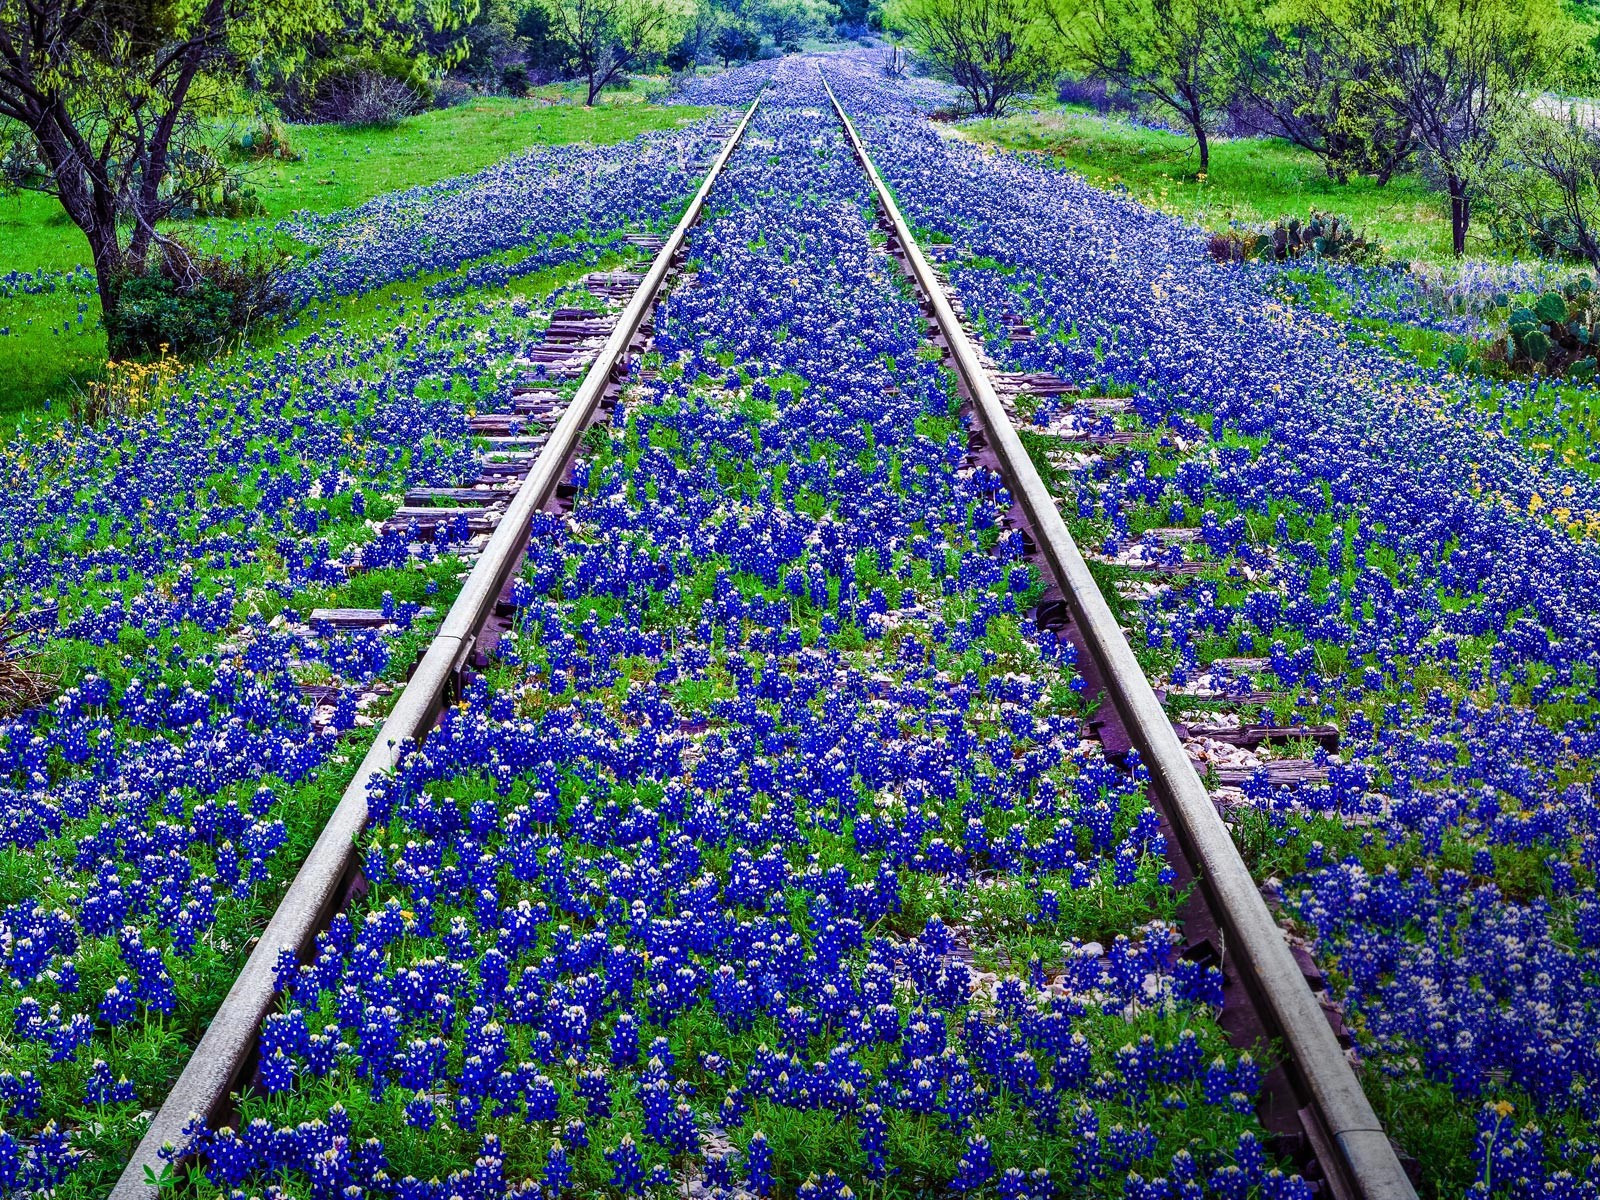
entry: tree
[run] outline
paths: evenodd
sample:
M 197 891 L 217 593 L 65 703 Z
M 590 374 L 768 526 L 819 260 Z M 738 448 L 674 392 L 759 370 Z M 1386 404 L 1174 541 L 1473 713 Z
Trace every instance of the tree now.
M 530 2 L 518 12 L 515 33 L 530 74 L 530 82 L 544 83 L 563 74 L 569 67 L 565 48 L 553 33 L 549 14 L 540 3 Z
M 759 32 L 745 22 L 729 14 L 725 14 L 711 41 L 711 47 L 726 69 L 733 64 L 755 58 L 760 52 L 761 40 Z
M 550 20 L 551 31 L 563 45 L 587 85 L 586 105 L 592 106 L 604 87 L 632 65 L 667 53 L 679 41 L 692 14 L 689 0 L 539 0 Z
M 1542 253 L 1563 254 L 1584 260 L 1600 272 L 1600 127 L 1582 119 L 1575 105 L 1564 118 L 1537 111 L 1530 112 L 1503 135 L 1497 161 L 1491 163 L 1481 183 L 1497 214 L 1514 222 Z
M 1190 129 L 1197 143 L 1200 173 L 1209 170 L 1210 135 L 1215 118 L 1231 97 L 1241 67 L 1237 50 L 1244 32 L 1255 19 L 1250 0 L 1051 0 L 1047 8 L 1074 66 L 1107 80 L 1142 100 L 1168 110 Z
M 1344 26 L 1327 20 L 1315 6 L 1289 0 L 1267 9 L 1261 27 L 1247 26 L 1239 50 L 1241 69 L 1238 87 L 1246 122 L 1263 132 L 1280 136 L 1321 158 L 1329 175 L 1344 184 L 1354 174 L 1370 174 L 1381 187 L 1413 154 L 1416 144 L 1412 125 L 1373 100 L 1372 90 L 1364 85 L 1382 66 L 1363 59 Z
M 405 0 L 0 0 L 0 119 L 0 141 L 31 143 L 41 167 L 34 182 L 55 197 L 88 241 L 112 352 L 118 352 L 118 302 L 123 283 L 157 261 L 181 270 L 190 259 L 182 249 L 157 227 L 176 201 L 164 185 L 176 161 L 204 151 L 199 117 L 219 104 L 229 77 L 270 56 L 293 61 L 318 39 L 333 39 L 355 30 L 368 45 L 411 46 L 422 14 Z M 428 14 L 438 27 L 460 22 L 464 13 L 443 1 L 429 5 Z
M 743 17 L 752 21 L 761 32 L 771 39 L 774 46 L 786 51 L 797 50 L 805 38 L 822 36 L 827 33 L 839 10 L 828 0 L 747 0 L 741 10 Z
M 721 26 L 724 14 L 709 0 L 693 0 L 679 40 L 666 57 L 667 66 L 674 71 L 692 69 L 706 51 L 711 48 L 711 42 Z
M 1036 86 L 1055 65 L 1048 29 L 1036 0 L 897 0 L 885 10 L 885 26 L 908 35 L 915 49 L 933 66 L 966 92 L 974 113 L 985 116 L 1001 115 L 1015 96 Z
M 1381 68 L 1359 84 L 1366 101 L 1386 110 L 1395 120 L 1409 125 L 1449 196 L 1454 253 L 1463 254 L 1471 216 L 1471 182 L 1492 159 L 1500 132 L 1516 123 L 1558 71 L 1563 55 L 1575 45 L 1575 31 L 1559 0 L 1344 0 L 1345 10 L 1329 14 L 1329 20 L 1344 21 L 1359 54 Z

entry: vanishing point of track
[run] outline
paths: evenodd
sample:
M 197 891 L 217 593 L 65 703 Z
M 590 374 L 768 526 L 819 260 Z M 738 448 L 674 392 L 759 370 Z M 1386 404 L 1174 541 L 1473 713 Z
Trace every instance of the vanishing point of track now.
M 1302 972 L 1033 464 L 972 342 L 844 109 L 824 80 L 827 94 L 877 197 L 888 246 L 914 284 L 930 319 L 929 336 L 954 372 L 973 424 L 968 452 L 998 473 L 1016 502 L 1011 521 L 1024 532 L 1031 559 L 1051 586 L 1035 613 L 1037 625 L 1076 645 L 1080 673 L 1108 703 L 1109 716 L 1094 725 L 1109 755 L 1132 746 L 1151 775 L 1148 791 L 1162 818 L 1179 884 L 1198 883 L 1183 913 L 1188 955 L 1223 968 L 1227 981 L 1223 1026 L 1240 1046 L 1272 1038 L 1282 1048 L 1282 1068 L 1268 1076 L 1262 1117 L 1303 1171 L 1337 1200 L 1411 1200 L 1416 1194 Z M 572 399 L 535 451 L 516 436 L 501 438 L 522 477 L 481 555 L 178 1080 L 166 1096 L 112 1194 L 114 1200 L 148 1200 L 163 1166 L 162 1147 L 179 1141 L 195 1114 L 213 1121 L 228 1115 L 234 1091 L 249 1079 L 261 1023 L 276 999 L 276 960 L 284 948 L 302 955 L 361 886 L 355 846 L 366 824 L 368 784 L 394 767 L 406 745 L 424 739 L 481 656 L 486 633 L 504 609 L 537 513 L 561 502 L 560 488 L 589 425 L 615 401 L 633 360 L 649 345 L 651 310 L 681 265 L 685 240 L 759 105 L 759 98 L 731 130 L 694 198 L 632 292 Z M 615 275 L 603 281 L 614 292 L 636 280 Z

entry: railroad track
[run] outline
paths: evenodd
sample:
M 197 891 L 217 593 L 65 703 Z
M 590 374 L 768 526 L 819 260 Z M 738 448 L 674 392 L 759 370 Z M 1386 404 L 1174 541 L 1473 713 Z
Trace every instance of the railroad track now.
M 987 366 L 826 77 L 822 84 L 877 197 L 890 248 L 920 293 L 933 338 L 943 345 L 969 410 L 979 423 L 971 438 L 980 460 L 1000 473 L 1017 502 L 1013 522 L 1025 532 L 1034 562 L 1053 585 L 1040 603 L 1035 621 L 1073 643 L 1089 690 L 1103 695 L 1111 710 L 1092 726 L 1110 757 L 1135 749 L 1151 777 L 1147 792 L 1160 813 L 1181 888 L 1197 883 L 1183 917 L 1188 955 L 1223 967 L 1229 982 L 1223 1024 L 1237 1044 L 1248 1047 L 1265 1038 L 1278 1039 L 1286 1051 L 1281 1068 L 1268 1076 L 1262 1121 L 1336 1200 L 1415 1200 L 1415 1190 L 1351 1068 L 1328 1015 L 1307 981 L 1307 963 L 1297 959 L 1253 880 L 1197 771 L 1012 424 L 1009 411 Z M 1004 381 L 1012 393 L 1023 387 L 1051 389 L 1058 381 L 1018 377 Z
M 824 81 L 829 99 L 878 199 L 890 249 L 921 293 L 930 339 L 944 350 L 975 424 L 969 447 L 976 461 L 999 472 L 1017 503 L 1012 520 L 1051 587 L 1037 611 L 1037 623 L 1077 646 L 1080 673 L 1111 702 L 1094 728 L 1110 757 L 1136 748 L 1151 777 L 1149 792 L 1161 815 L 1180 889 L 1198 881 L 1183 916 L 1190 958 L 1227 968 L 1224 1026 L 1239 1046 L 1276 1038 L 1286 1050 L 1282 1069 L 1269 1074 L 1262 1118 L 1287 1153 L 1336 1200 L 1411 1200 L 1414 1191 L 1358 1083 L 1322 1007 L 1234 847 L 1233 842 L 1012 426 L 1003 392 L 1054 387 L 1050 380 L 992 377 L 837 98 Z M 179 1142 L 196 1113 L 214 1125 L 231 1110 L 233 1093 L 251 1078 L 259 1031 L 276 995 L 278 956 L 286 949 L 302 954 L 362 887 L 355 847 L 366 822 L 368 785 L 394 767 L 406 745 L 425 738 L 471 666 L 480 667 L 507 619 L 507 601 L 537 513 L 570 498 L 561 487 L 587 427 L 620 391 L 627 359 L 647 344 L 650 313 L 673 271 L 685 238 L 757 108 L 754 103 L 731 133 L 679 224 L 665 243 L 640 242 L 656 256 L 644 277 L 615 273 L 590 279 L 590 291 L 627 303 L 613 323 L 580 309 L 560 310 L 510 413 L 475 417 L 474 431 L 490 439 L 491 451 L 477 488 L 415 489 L 391 523 L 393 535 L 416 541 L 445 526 L 453 533 L 489 536 L 465 584 L 186 1068 L 154 1118 L 112 1195 L 117 1200 L 149 1200 L 163 1166 L 162 1145 Z M 376 619 L 364 610 L 330 610 L 312 616 L 334 624 L 359 625 Z M 565 409 L 548 385 L 582 371 L 582 383 Z
M 189 1061 L 154 1117 L 111 1194 L 112 1200 L 149 1200 L 160 1193 L 156 1181 L 172 1166 L 162 1156 L 163 1146 L 178 1145 L 195 1114 L 212 1121 L 230 1109 L 232 1092 L 250 1076 L 262 1022 L 278 992 L 275 973 L 281 950 L 302 953 L 362 887 L 355 847 L 366 824 L 369 783 L 394 767 L 406 745 L 425 739 L 473 662 L 483 665 L 486 649 L 505 626 L 505 603 L 527 546 L 536 513 L 571 499 L 561 488 L 587 427 L 619 394 L 629 359 L 638 356 L 650 333 L 649 315 L 680 257 L 685 239 L 760 103 L 759 96 L 732 129 L 694 197 L 665 243 L 646 236 L 628 240 L 655 256 L 642 278 L 627 272 L 600 272 L 587 281 L 594 295 L 627 302 L 613 320 L 582 309 L 561 309 L 551 315 L 552 332 L 534 355 L 534 376 L 515 389 L 513 413 L 474 419 L 474 431 L 487 438 L 489 449 L 481 481 L 501 489 L 424 489 L 412 492 L 386 531 L 408 538 L 456 520 L 489 537 L 459 593 Z M 312 618 L 354 628 L 386 617 L 365 610 L 321 610 Z M 563 410 L 547 384 L 582 371 L 582 382 Z M 479 503 L 471 510 L 445 506 L 452 502 Z

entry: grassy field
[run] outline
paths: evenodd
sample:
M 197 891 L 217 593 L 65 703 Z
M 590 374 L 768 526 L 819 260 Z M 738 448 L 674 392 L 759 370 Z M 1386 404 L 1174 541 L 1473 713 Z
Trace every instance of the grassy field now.
M 960 135 L 1008 148 L 1050 153 L 1094 185 L 1124 188 L 1139 201 L 1213 229 L 1225 229 L 1232 220 L 1259 223 L 1316 208 L 1350 217 L 1360 231 L 1379 240 L 1397 257 L 1441 261 L 1450 258 L 1450 229 L 1445 203 L 1413 174 L 1400 175 L 1381 188 L 1365 178 L 1341 185 L 1329 177 L 1317 157 L 1276 138 L 1219 139 L 1212 142 L 1210 172 L 1200 177 L 1194 141 L 1186 136 L 1135 126 L 1122 119 L 1104 118 L 1086 109 L 1044 103 L 1039 111 L 961 124 Z M 1468 247 L 1481 254 L 1487 247 Z
M 299 162 L 264 161 L 251 167 L 248 181 L 263 201 L 267 216 L 240 222 L 205 222 L 189 225 L 194 232 L 263 229 L 297 210 L 327 212 L 359 204 L 380 194 L 475 171 L 531 146 L 581 141 L 613 142 L 694 120 L 708 110 L 638 103 L 644 90 L 611 93 L 593 110 L 571 102 L 567 90 L 547 89 L 525 100 L 482 98 L 458 107 L 421 114 L 391 129 L 345 129 L 334 126 L 291 126 L 288 135 Z M 92 288 L 0 299 L 0 414 L 20 411 L 62 396 L 104 370 L 105 345 Z M 88 260 L 87 243 L 51 197 L 25 193 L 0 197 L 0 277 L 14 271 L 67 271 Z

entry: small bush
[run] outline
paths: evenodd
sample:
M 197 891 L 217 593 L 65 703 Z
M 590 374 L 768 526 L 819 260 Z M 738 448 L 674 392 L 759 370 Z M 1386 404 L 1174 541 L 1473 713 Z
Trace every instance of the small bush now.
M 1056 89 L 1058 102 L 1062 104 L 1084 106 L 1102 113 L 1107 112 L 1114 106 L 1106 80 L 1092 77 L 1081 78 L 1066 74 L 1058 80 Z
M 1484 356 L 1490 361 L 1502 363 L 1514 371 L 1564 376 L 1580 383 L 1595 379 L 1597 365 L 1596 348 L 1600 341 L 1600 294 L 1590 276 L 1581 276 L 1567 283 L 1561 291 L 1548 291 L 1522 302 L 1498 295 L 1496 307 L 1507 311 L 1505 335 L 1491 343 Z
M 319 120 L 354 128 L 387 128 L 395 126 L 402 120 L 423 110 L 427 105 L 419 94 L 409 83 L 374 72 L 360 72 L 338 77 L 328 83 L 320 95 L 315 111 Z
M 286 129 L 281 121 L 269 117 L 262 120 L 256 127 L 246 130 L 233 140 L 231 147 L 236 156 L 256 161 L 271 159 L 287 162 L 299 162 L 301 156 L 292 149 Z
M 168 351 L 186 358 L 212 353 L 255 321 L 280 311 L 284 300 L 276 285 L 284 259 L 268 248 L 252 251 L 239 258 L 197 254 L 179 242 L 166 241 L 155 268 L 128 277 L 120 282 L 115 313 L 107 320 L 108 340 L 113 359 L 147 356 Z
M 364 52 L 317 60 L 281 81 L 276 97 L 279 108 L 292 121 L 330 122 L 351 126 L 389 125 L 433 105 L 434 88 L 416 61 L 403 55 Z
M 470 83 L 456 78 L 448 77 L 439 81 L 435 91 L 434 102 L 435 108 L 446 109 L 460 106 L 474 100 L 478 94 L 476 90 Z
M 1383 248 L 1356 231 L 1348 219 L 1313 209 L 1305 220 L 1295 217 L 1282 218 L 1269 225 L 1252 226 L 1238 223 L 1228 230 L 1212 235 L 1208 242 L 1208 251 L 1218 262 L 1239 262 L 1257 258 L 1281 262 L 1304 258 L 1320 258 L 1374 264 L 1383 261 Z
M 525 96 L 530 86 L 530 78 L 527 66 L 522 63 L 512 63 L 506 65 L 501 71 L 501 81 L 503 89 L 510 95 L 518 97 Z

